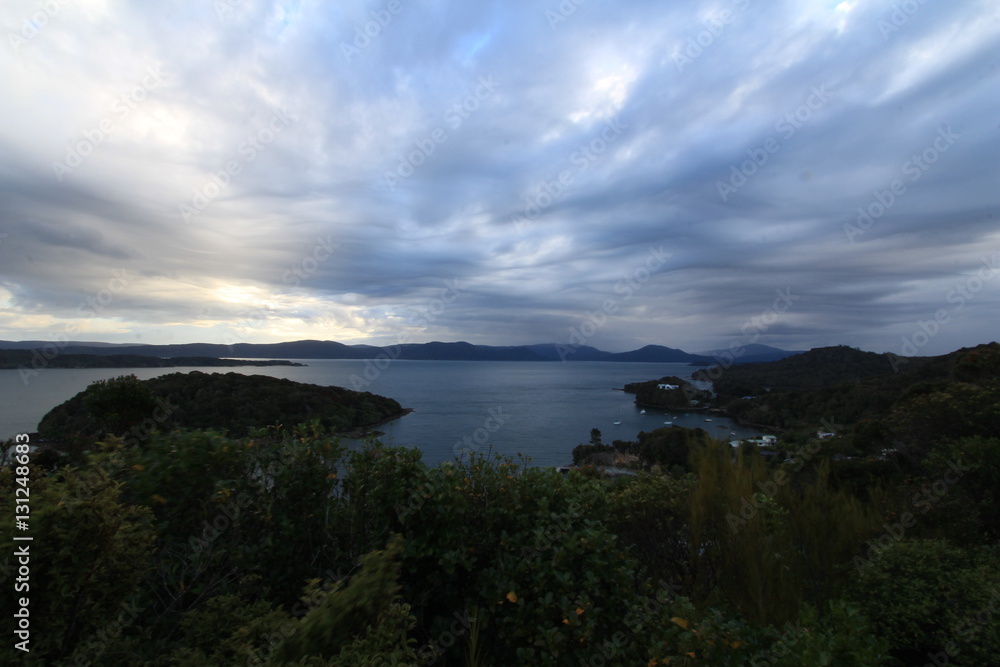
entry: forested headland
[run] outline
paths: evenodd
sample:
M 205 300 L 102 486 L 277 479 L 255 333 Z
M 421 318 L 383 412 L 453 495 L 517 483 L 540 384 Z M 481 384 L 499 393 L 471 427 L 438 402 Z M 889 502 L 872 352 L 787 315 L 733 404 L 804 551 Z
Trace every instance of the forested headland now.
M 92 442 L 104 435 L 117 435 L 133 442 L 143 439 L 154 431 L 167 432 L 179 429 L 212 429 L 230 437 L 244 437 L 255 431 L 269 427 L 312 422 L 324 433 L 337 434 L 361 431 L 406 413 L 397 401 L 368 392 L 359 392 L 337 387 L 311 385 L 286 379 L 236 373 L 207 373 L 193 371 L 185 373 L 173 373 L 142 381 L 131 375 L 97 382 L 46 414 L 39 423 L 39 435 L 46 439 L 66 443 Z

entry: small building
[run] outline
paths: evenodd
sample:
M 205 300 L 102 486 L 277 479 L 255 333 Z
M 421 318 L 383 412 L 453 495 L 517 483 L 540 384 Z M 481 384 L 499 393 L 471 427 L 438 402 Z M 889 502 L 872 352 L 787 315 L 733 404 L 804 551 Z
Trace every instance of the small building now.
M 832 438 L 836 435 L 835 433 L 818 431 L 817 436 L 820 440 L 824 440 Z
M 678 385 L 668 384 L 664 383 L 660 383 L 657 388 L 660 390 L 676 390 L 681 387 Z
M 777 437 L 773 435 L 764 435 L 760 438 L 766 446 L 771 446 L 776 445 L 777 441 Z

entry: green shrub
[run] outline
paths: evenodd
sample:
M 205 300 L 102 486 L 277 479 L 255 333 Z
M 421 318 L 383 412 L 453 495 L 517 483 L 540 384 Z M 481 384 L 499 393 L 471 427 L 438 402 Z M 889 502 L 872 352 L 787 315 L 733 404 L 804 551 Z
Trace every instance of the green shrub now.
M 949 665 L 991 665 L 1000 651 L 1000 563 L 995 552 L 984 550 L 969 551 L 950 545 L 943 540 L 903 540 L 890 544 L 858 573 L 851 589 L 852 596 L 872 623 L 875 631 L 890 642 L 894 655 L 908 664 L 931 662 L 931 656 L 944 654 Z
M 123 632 L 134 625 L 143 608 L 137 601 L 140 585 L 152 565 L 151 558 L 155 538 L 149 510 L 120 502 L 120 484 L 105 476 L 90 481 L 68 471 L 46 478 L 40 468 L 31 468 L 31 513 L 29 518 L 31 542 L 15 543 L 30 549 L 30 574 L 29 587 L 31 635 L 30 656 L 14 650 L 9 637 L 0 655 L 14 664 L 53 664 L 74 654 L 87 656 L 94 664 L 109 661 L 101 658 Z M 5 508 L 13 506 L 14 486 L 13 469 L 0 470 L 0 498 Z M 0 528 L 6 536 L 14 533 L 13 514 L 10 510 L 0 521 Z
M 337 658 L 332 664 L 375 664 L 375 660 L 391 656 L 390 664 L 401 664 L 405 660 L 415 660 L 416 655 L 411 646 L 415 641 L 407 636 L 414 623 L 407 606 L 399 604 L 400 557 L 403 551 L 403 541 L 397 537 L 383 550 L 373 552 L 362 557 L 359 571 L 347 581 L 336 583 L 330 591 L 321 591 L 316 582 L 306 589 L 305 597 L 311 604 L 318 599 L 318 604 L 288 631 L 288 636 L 275 650 L 268 664 L 317 664 L 314 659 L 327 660 Z

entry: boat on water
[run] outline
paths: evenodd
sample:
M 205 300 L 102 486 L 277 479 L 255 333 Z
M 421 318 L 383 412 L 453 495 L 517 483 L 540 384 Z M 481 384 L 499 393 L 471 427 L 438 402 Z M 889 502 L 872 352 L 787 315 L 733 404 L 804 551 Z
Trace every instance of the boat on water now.
M 613 425 L 621 425 L 622 422 L 619 420 L 614 420 L 613 423 Z
M 673 424 L 673 422 L 671 421 L 666 421 L 665 420 L 664 425 L 672 426 Z
M 640 412 L 640 414 L 645 415 L 643 414 L 647 414 L 646 413 L 645 409 L 641 409 Z
M 713 421 L 714 420 L 706 418 L 704 421 L 709 423 Z

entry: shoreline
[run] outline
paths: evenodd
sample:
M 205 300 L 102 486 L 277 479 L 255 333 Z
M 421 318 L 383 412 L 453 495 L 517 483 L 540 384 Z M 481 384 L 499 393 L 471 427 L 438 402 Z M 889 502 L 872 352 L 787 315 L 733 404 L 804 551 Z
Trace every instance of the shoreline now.
M 641 408 L 647 408 L 659 410 L 664 410 L 670 412 L 707 412 L 714 409 L 707 406 L 699 407 L 678 407 L 658 405 L 651 404 L 634 401 L 634 405 Z
M 413 412 L 414 408 L 406 408 L 398 412 L 374 423 L 357 427 L 349 431 L 333 433 L 330 435 L 337 437 L 356 439 L 361 439 L 369 435 L 372 429 L 399 419 Z M 43 449 L 50 448 L 65 454 L 70 448 L 70 444 L 59 441 L 51 441 L 41 437 L 40 437 L 37 431 L 28 433 L 30 440 L 31 446 L 37 449 Z
M 334 434 L 339 437 L 354 439 L 362 439 L 371 433 L 372 429 L 397 420 L 413 412 L 414 408 L 404 408 L 401 411 L 374 423 L 354 428 L 352 430 Z

